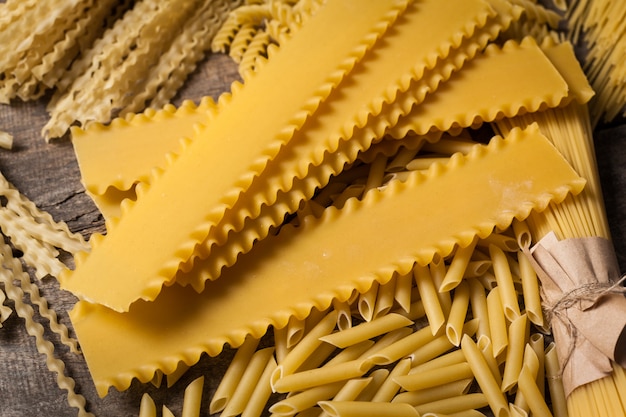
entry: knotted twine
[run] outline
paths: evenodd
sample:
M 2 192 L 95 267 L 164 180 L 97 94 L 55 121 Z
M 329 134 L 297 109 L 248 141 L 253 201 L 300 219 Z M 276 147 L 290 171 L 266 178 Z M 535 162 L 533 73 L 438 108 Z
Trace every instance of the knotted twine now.
M 610 375 L 613 369 L 611 360 L 626 367 L 626 289 L 622 285 L 624 278 L 620 279 L 619 267 L 613 246 L 608 239 L 597 237 L 567 239 L 559 241 L 554 233 L 549 233 L 532 248 L 527 247 L 523 249 L 533 265 L 541 282 L 543 308 L 546 320 L 553 334 L 561 371 L 565 395 L 569 395 L 575 388 Z

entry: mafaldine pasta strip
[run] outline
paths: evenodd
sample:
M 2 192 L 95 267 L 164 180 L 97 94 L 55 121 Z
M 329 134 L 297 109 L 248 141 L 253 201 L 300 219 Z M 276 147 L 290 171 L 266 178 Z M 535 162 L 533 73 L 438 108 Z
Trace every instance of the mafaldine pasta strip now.
M 153 166 L 165 165 L 166 161 L 166 153 L 161 146 L 174 150 L 183 138 L 193 135 L 198 124 L 207 120 L 209 110 L 215 104 L 207 96 L 197 106 L 191 101 L 185 101 L 179 108 L 169 105 L 158 111 L 148 109 L 140 114 L 130 114 L 123 118 L 115 119 L 109 128 L 99 124 L 92 124 L 87 131 L 77 128 L 72 129 L 72 142 L 81 173 L 81 182 L 106 219 L 120 216 L 120 203 L 122 198 L 135 198 L 134 185 L 138 182 L 148 180 L 150 169 L 139 161 L 150 160 L 154 161 Z M 134 161 L 138 163 L 121 163 L 111 167 L 112 160 L 101 155 L 108 155 L 112 147 L 119 158 L 125 161 Z M 114 183 L 117 187 L 110 187 Z
M 169 137 L 169 130 L 155 136 L 151 130 L 152 122 L 150 115 L 146 115 L 150 124 L 144 131 L 141 117 L 133 127 L 127 127 L 124 122 L 115 121 L 110 128 L 95 123 L 87 129 L 73 128 L 73 140 L 75 144 L 75 150 L 81 169 L 82 180 L 89 191 L 94 194 L 103 194 L 110 186 L 126 191 L 134 182 L 150 180 L 150 169 L 156 166 L 164 167 L 165 154 L 177 149 L 177 139 L 183 136 L 192 136 L 186 118 L 181 118 L 170 130 L 180 129 L 180 133 L 174 134 L 175 138 Z M 516 14 L 513 9 L 501 6 L 502 10 L 498 9 L 498 15 L 471 34 L 471 38 L 467 39 L 460 45 L 453 44 L 448 47 L 443 47 L 429 37 L 433 45 L 424 45 L 419 52 L 419 57 L 410 58 L 417 71 L 425 64 L 430 65 L 434 58 L 433 49 L 438 48 L 444 50 L 451 48 L 446 58 L 434 68 L 427 68 L 428 80 L 422 90 L 433 90 L 441 80 L 446 78 L 452 70 L 457 69 L 465 61 L 469 59 L 490 40 L 494 39 Z M 418 26 L 422 20 L 431 21 L 436 18 L 429 13 L 430 19 L 426 18 L 425 3 L 419 8 L 413 7 L 413 13 L 402 27 L 407 36 L 418 36 L 412 33 L 411 22 Z M 469 24 L 470 18 L 465 14 L 461 23 L 455 29 L 447 19 L 446 30 L 439 34 L 439 41 L 449 43 L 456 33 Z M 406 98 L 399 100 L 402 107 L 409 107 L 416 101 L 414 92 L 406 91 Z M 477 13 L 485 10 L 485 3 L 473 2 Z M 394 38 L 397 43 L 403 41 L 403 34 L 397 32 Z M 216 145 L 215 152 L 219 152 L 221 147 Z M 149 139 L 150 153 L 146 148 Z M 385 50 L 391 53 L 390 47 L 386 46 Z M 429 53 L 431 57 L 430 62 L 426 60 Z M 397 46 L 408 48 L 404 43 Z M 395 58 L 387 58 L 395 63 Z M 328 131 L 318 133 L 328 135 Z M 426 93 L 420 92 L 421 97 Z M 326 110 L 332 112 L 334 108 Z M 381 124 L 388 123 L 382 120 Z
M 529 40 L 519 45 L 513 42 L 509 43 L 501 50 L 495 47 L 488 47 L 485 55 L 474 58 L 461 69 L 462 77 L 445 82 L 431 95 L 435 103 L 445 102 L 448 106 L 441 106 L 436 114 L 429 112 L 431 126 L 436 126 L 438 118 L 446 117 L 450 109 L 465 106 L 461 110 L 488 120 L 502 109 L 511 106 L 519 110 L 525 109 L 531 111 L 543 105 L 556 106 L 567 96 L 568 87 L 559 73 L 534 42 Z M 394 112 L 392 111 L 371 121 L 365 128 L 358 129 L 350 136 L 350 140 L 338 140 L 335 152 L 328 152 L 312 157 L 306 148 L 298 146 L 288 147 L 284 150 L 292 150 L 291 165 L 284 164 L 298 170 L 294 178 L 285 178 L 281 171 L 264 171 L 263 182 L 254 182 L 249 190 L 262 194 L 265 188 L 287 190 L 276 193 L 272 204 L 261 205 L 258 219 L 248 221 L 243 225 L 236 225 L 235 230 L 242 232 L 228 234 L 228 244 L 224 244 L 224 237 L 218 237 L 217 245 L 207 248 L 207 241 L 199 250 L 206 253 L 199 255 L 206 258 L 205 262 L 210 265 L 198 282 L 190 282 L 199 292 L 207 279 L 216 279 L 222 267 L 232 265 L 239 252 L 245 252 L 251 248 L 254 241 L 266 236 L 268 232 L 267 224 L 276 225 L 284 218 L 284 213 L 296 209 L 300 200 L 310 198 L 318 186 L 325 185 L 330 175 L 339 173 L 344 165 L 352 162 L 357 158 L 358 152 L 368 148 L 374 138 L 380 137 L 375 126 Z M 501 94 L 492 95 L 488 103 L 476 103 L 480 98 L 472 99 L 473 85 L 508 85 L 509 80 L 519 86 L 526 85 L 509 97 L 505 91 L 514 90 L 505 88 Z M 304 161 L 319 158 L 323 162 L 309 167 L 305 176 L 301 172 L 305 168 L 296 166 Z M 551 81 L 535 91 L 537 73 Z M 457 87 L 467 97 L 460 104 L 456 93 Z M 533 71 L 523 69 L 528 62 L 532 62 Z M 253 215 L 256 208 L 240 207 Z M 475 110 L 468 110 L 469 102 L 476 102 Z M 426 107 L 424 102 L 413 113 L 419 114 L 419 109 Z M 445 89 L 440 102 L 438 98 L 441 89 Z M 178 282 L 186 285 L 188 276 Z M 464 118 L 459 111 L 457 120 Z M 312 138 L 326 137 L 311 135 Z
M 147 383 L 159 368 L 166 374 L 173 371 L 179 361 L 194 364 L 203 352 L 213 355 L 220 353 L 225 343 L 237 348 L 248 334 L 258 338 L 271 325 L 281 329 L 292 315 L 303 319 L 314 306 L 321 311 L 330 305 L 333 298 L 347 300 L 355 289 L 363 293 L 376 281 L 386 283 L 395 272 L 405 275 L 417 261 L 422 266 L 430 262 L 435 254 L 446 257 L 458 243 L 467 245 L 476 236 L 485 237 L 496 227 L 506 229 L 514 218 L 524 220 L 533 209 L 542 210 L 552 201 L 561 202 L 569 192 L 579 193 L 584 183 L 535 127 L 524 130 L 516 130 L 505 140 L 496 136 L 488 146 L 477 145 L 467 156 L 454 155 L 448 165 L 435 165 L 425 175 L 415 171 L 406 182 L 394 181 L 382 190 L 371 190 L 362 201 L 351 199 L 341 211 L 330 207 L 318 220 L 309 215 L 299 227 L 284 227 L 279 234 L 260 241 L 250 253 L 242 256 L 234 266 L 225 270 L 222 279 L 208 282 L 206 290 L 199 294 L 190 288 L 176 285 L 164 289 L 156 301 L 134 303 L 129 312 L 120 313 L 101 305 L 80 301 L 71 312 L 71 318 L 98 392 L 105 396 L 110 385 L 125 390 L 134 377 Z M 446 222 L 434 221 L 444 214 Z M 426 200 L 430 204 L 415 204 Z
M 254 241 L 264 238 L 272 226 L 279 225 L 286 213 L 295 212 L 301 201 L 311 199 L 316 189 L 325 185 L 330 177 L 339 173 L 345 165 L 354 161 L 359 152 L 381 138 L 387 127 L 393 126 L 399 116 L 408 112 L 412 106 L 420 104 L 426 94 L 432 94 L 439 86 L 497 35 L 515 12 L 505 8 L 481 27 L 470 30 L 485 19 L 485 5 L 480 2 L 465 2 L 457 8 L 458 14 L 440 8 L 441 2 L 422 2 L 410 8 L 394 26 L 393 32 L 385 36 L 384 48 L 377 48 L 374 57 L 364 59 L 334 96 L 322 104 L 316 118 L 295 134 L 297 139 L 290 142 L 251 185 L 247 195 L 257 195 L 252 199 L 242 199 L 226 213 L 221 224 L 197 250 L 199 258 L 208 258 L 214 265 L 199 282 L 191 283 L 199 292 L 204 284 L 203 280 L 217 278 L 222 267 L 231 265 L 239 253 L 248 251 Z M 429 33 L 427 42 L 415 44 L 423 32 L 417 29 L 434 21 L 446 22 L 438 31 Z M 387 100 L 398 81 L 412 77 L 414 81 L 406 91 L 399 91 L 392 102 Z M 368 118 L 363 104 L 368 102 L 371 114 Z M 361 85 L 379 86 L 364 90 Z M 212 253 L 217 246 L 219 254 Z M 189 269 L 189 265 L 183 265 L 183 269 Z M 406 57 L 400 61 L 397 56 Z M 344 108 L 353 110 L 341 112 Z
M 173 279 L 180 263 L 188 260 L 197 244 L 205 239 L 212 227 L 219 222 L 225 210 L 230 207 L 279 150 L 316 110 L 319 104 L 364 55 L 407 6 L 407 0 L 388 2 L 351 0 L 346 2 L 328 2 L 287 42 L 280 48 L 261 70 L 247 80 L 245 86 L 233 83 L 233 95 L 223 95 L 219 109 L 203 130 L 200 138 L 190 143 L 171 163 L 165 172 L 156 173 L 149 186 L 143 187 L 136 203 L 125 206 L 119 222 L 109 223 L 106 237 L 95 236 L 90 254 L 76 257 L 76 270 L 60 279 L 62 287 L 89 301 L 101 303 L 119 311 L 128 310 L 130 304 L 139 299 L 154 299 L 163 285 Z M 137 258 L 130 249 L 147 245 L 152 248 Z M 213 152 L 216 143 L 232 151 L 227 154 Z M 327 28 L 342 26 L 341 37 Z M 160 227 L 163 221 L 176 222 L 165 228 Z M 242 124 L 242 115 L 247 115 L 247 120 Z M 321 45 L 333 45 L 327 49 Z

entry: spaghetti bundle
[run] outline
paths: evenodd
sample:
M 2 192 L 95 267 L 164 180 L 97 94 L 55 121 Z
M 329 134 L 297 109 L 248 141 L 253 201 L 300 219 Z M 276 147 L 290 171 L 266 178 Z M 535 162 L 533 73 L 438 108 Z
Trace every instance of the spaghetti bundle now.
M 593 127 L 601 121 L 608 122 L 623 114 L 626 109 L 626 68 L 623 57 L 626 50 L 626 3 L 620 2 L 581 0 L 576 0 L 570 4 L 566 14 L 569 25 L 569 36 L 576 43 L 583 43 L 585 51 L 581 58 L 584 62 L 583 67 L 597 95 L 590 104 L 591 120 Z
M 559 352 L 560 372 L 556 374 L 559 379 L 568 375 L 568 366 L 577 366 L 579 382 L 566 383 L 567 409 L 555 410 L 557 415 L 582 416 L 613 416 L 626 414 L 626 391 L 624 387 L 625 370 L 617 362 L 618 348 L 613 352 L 616 358 L 606 362 L 603 371 L 582 372 L 590 358 L 581 357 L 577 350 L 581 345 L 590 343 L 582 337 L 586 330 L 577 329 L 571 319 L 562 317 L 559 305 L 564 305 L 565 309 L 582 305 L 585 310 L 607 302 L 613 292 L 621 293 L 622 289 L 618 283 L 619 272 L 613 251 L 598 175 L 592 135 L 592 125 L 586 105 L 573 101 L 567 106 L 496 122 L 496 129 L 504 133 L 514 126 L 523 126 L 534 122 L 538 123 L 542 131 L 568 160 L 581 176 L 587 179 L 586 189 L 577 196 L 568 196 L 561 204 L 552 204 L 543 212 L 530 214 L 527 224 L 532 240 L 541 244 L 542 240 L 555 236 L 557 240 L 584 238 L 599 238 L 603 249 L 598 253 L 578 255 L 590 257 L 589 263 L 599 263 L 601 258 L 608 258 L 607 272 L 597 273 L 599 283 L 573 289 L 571 293 L 559 294 L 556 303 L 546 294 L 551 290 L 544 288 L 542 296 L 552 318 L 553 330 L 558 348 L 560 338 L 571 338 L 572 348 L 562 341 Z M 608 322 L 620 315 L 614 308 Z M 599 351 L 594 351 L 592 362 L 598 361 Z M 597 333 L 603 333 L 597 326 L 593 331 Z M 565 323 L 565 330 L 557 325 Z M 594 322 L 598 327 L 604 324 Z M 545 287 L 550 285 L 542 280 Z M 576 259 L 569 259 L 573 264 Z

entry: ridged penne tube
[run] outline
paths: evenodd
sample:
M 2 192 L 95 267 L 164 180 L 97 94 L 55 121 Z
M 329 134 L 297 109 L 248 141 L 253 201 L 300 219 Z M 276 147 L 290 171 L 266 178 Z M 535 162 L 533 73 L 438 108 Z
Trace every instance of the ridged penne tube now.
M 416 264 L 413 269 L 415 282 L 420 294 L 429 323 L 429 327 L 433 336 L 439 333 L 444 326 L 446 321 L 446 318 L 443 312 L 431 274 L 427 266 L 423 266 Z
M 298 368 L 297 372 L 317 368 L 327 361 L 338 349 L 334 346 L 326 343 L 323 343 L 310 355 L 307 358 Z M 352 346 L 349 348 L 355 348 L 357 351 L 359 346 L 364 350 L 370 347 L 368 346 L 360 346 L 358 345 Z M 334 359 L 339 355 L 346 352 L 346 349 L 345 349 L 332 358 Z M 363 345 L 368 345 L 369 343 L 364 342 Z M 372 345 L 375 342 L 371 342 Z
M 426 362 L 419 364 L 412 368 L 410 372 L 415 373 L 440 368 L 446 366 L 457 364 L 466 361 L 462 351 L 459 348 L 448 353 L 443 354 Z
M 183 399 L 183 405 L 181 417 L 199 417 L 200 413 L 203 392 L 204 384 L 204 376 L 200 376 L 192 381 L 185 389 Z
M 413 280 L 412 274 L 405 274 L 401 275 L 398 275 L 396 279 L 395 292 L 395 300 L 402 310 L 406 313 L 410 312 L 411 300 L 411 292 Z
M 454 289 L 461 281 L 465 275 L 465 271 L 470 260 L 478 239 L 474 239 L 467 247 L 458 247 L 452 258 L 450 265 L 447 270 L 444 280 L 439 288 L 439 292 L 445 292 Z
M 474 409 L 470 409 L 468 410 L 464 410 L 451 414 L 442 413 L 434 412 L 426 412 L 421 415 L 421 417 L 487 417 L 484 413 Z
M 245 371 L 259 343 L 259 339 L 249 336 L 245 340 L 237 350 L 217 388 L 211 400 L 209 408 L 211 414 L 217 413 L 222 411 L 230 400 L 240 382 L 241 378 Z
M 529 335 L 529 321 L 526 315 L 523 314 L 512 322 L 509 326 L 508 337 L 509 341 L 506 356 L 502 380 L 502 391 L 506 392 L 512 389 L 517 382 L 517 378 L 522 367 L 524 351 Z
M 365 388 L 372 383 L 372 377 L 352 379 L 347 381 L 345 384 L 333 398 L 332 401 L 355 401 Z M 328 417 L 328 414 L 323 410 L 319 415 L 319 417 Z
M 390 364 L 408 355 L 435 338 L 428 325 L 426 327 L 411 333 L 407 336 L 402 338 L 370 355 L 367 360 L 373 364 L 379 365 Z
M 550 395 L 553 412 L 555 417 L 568 417 L 567 400 L 564 391 L 560 366 L 554 342 L 552 342 L 545 348 L 545 364 L 546 378 Z
M 542 333 L 532 333 L 529 338 L 529 344 L 535 353 L 538 361 L 538 367 L 536 381 L 538 387 L 543 396 L 545 397 L 545 383 L 546 379 L 545 364 L 545 339 Z
M 162 412 L 161 416 L 164 417 L 175 417 L 174 413 L 165 405 L 163 405 L 162 408 Z
M 260 377 L 258 382 L 247 400 L 247 403 L 241 415 L 243 417 L 254 417 L 261 416 L 269 399 L 270 399 L 272 392 L 270 381 L 271 375 L 277 365 L 276 360 L 272 357 L 270 357 Z
M 416 320 L 425 317 L 425 311 L 423 303 L 421 299 L 417 299 L 417 300 L 411 303 L 407 312 L 403 309 L 399 309 L 395 311 L 398 315 L 399 314 L 405 315 L 408 319 L 412 320 Z
M 496 381 L 483 355 L 473 340 L 468 336 L 464 336 L 461 344 L 461 348 L 476 379 L 480 387 L 488 402 L 488 404 L 496 417 L 500 417 L 508 415 L 508 401 Z
M 230 416 L 235 416 L 241 414 L 244 410 L 252 394 L 267 366 L 268 362 L 273 361 L 273 357 L 274 347 L 268 347 L 255 352 L 251 358 L 242 376 L 240 381 L 232 395 L 220 414 L 225 417 Z
M 290 350 L 287 346 L 287 326 L 284 326 L 280 328 L 272 328 L 273 337 L 275 350 L 275 355 L 277 363 L 281 363 L 289 351 Z
M 330 384 L 319 386 L 291 395 L 269 407 L 270 413 L 274 413 L 277 415 L 293 415 L 316 405 L 321 401 L 332 399 L 341 389 L 345 385 L 345 381 L 341 381 Z
M 361 377 L 374 365 L 360 359 L 350 361 L 344 362 L 338 364 L 328 365 L 319 368 L 298 372 L 284 376 L 272 383 L 272 388 L 274 392 L 284 393 L 295 391 L 301 391 L 318 386 L 346 380 Z
M 523 395 L 533 416 L 542 417 L 552 417 L 552 413 L 546 403 L 544 398 L 535 382 L 535 376 L 528 366 L 524 365 L 522 368 L 518 378 L 518 389 Z
M 520 276 L 522 284 L 522 291 L 525 309 L 525 312 L 528 316 L 531 322 L 540 328 L 543 328 L 544 324 L 543 312 L 542 310 L 539 286 L 539 282 L 535 271 L 526 255 L 523 251 L 518 251 L 518 261 L 520 269 Z
M 445 334 L 437 337 L 423 346 L 420 347 L 409 355 L 414 366 L 418 366 L 427 362 L 452 349 L 454 346 Z
M 379 287 L 379 283 L 375 282 L 368 290 L 360 294 L 357 304 L 357 308 L 362 318 L 367 321 L 371 321 L 373 319 L 376 302 L 378 295 Z
M 339 331 L 344 331 L 349 329 L 353 327 L 352 320 L 352 307 L 350 303 L 346 300 L 341 302 L 334 298 L 332 305 L 333 310 L 337 312 L 337 327 Z
M 376 369 L 369 373 L 368 377 L 372 379 L 370 382 L 356 398 L 357 401 L 371 401 L 382 385 L 388 378 L 390 371 L 389 369 L 381 368 Z
M 447 266 L 442 256 L 436 255 L 428 266 L 435 288 L 440 288 L 445 278 L 447 271 Z M 445 317 L 448 317 L 451 308 L 452 302 L 450 291 L 443 291 L 439 290 L 437 293 L 442 310 Z
M 408 404 L 396 403 L 368 402 L 354 401 L 341 402 L 329 401 L 323 401 L 318 403 L 327 414 L 333 417 L 377 417 L 381 416 L 392 417 L 419 417 L 421 414 Z
M 376 303 L 374 310 L 373 319 L 385 316 L 389 313 L 394 305 L 396 280 L 395 278 L 398 274 L 394 274 L 390 281 L 379 287 Z
M 492 244 L 489 247 L 489 252 L 493 265 L 494 274 L 500 289 L 500 296 L 505 317 L 512 322 L 521 315 L 516 291 L 514 285 L 509 262 L 507 260 L 505 253 L 498 247 Z
M 417 391 L 405 391 L 398 394 L 392 399 L 392 402 L 397 403 L 406 403 L 415 406 L 428 403 L 429 402 L 443 400 L 463 395 L 468 393 L 474 381 L 474 377 L 456 381 L 445 384 L 432 387 Z
M 488 248 L 492 244 L 507 252 L 518 252 L 519 248 L 518 244 L 515 238 L 502 233 L 494 233 L 482 239 L 477 242 L 477 246 Z
M 156 406 L 154 401 L 148 393 L 144 393 L 141 398 L 139 412 L 138 417 L 156 417 L 157 415 Z
M 454 295 L 450 312 L 446 325 L 446 335 L 449 341 L 455 346 L 459 346 L 461 341 L 463 326 L 464 325 L 469 305 L 469 284 L 466 282 L 459 282 L 454 290 Z
M 298 344 L 293 347 L 293 348 L 278 365 L 272 376 L 272 385 L 279 379 L 296 371 L 303 362 L 323 343 L 319 338 L 331 333 L 336 325 L 337 317 L 337 312 L 330 312 L 313 328 L 306 334 Z
M 534 379 L 536 385 L 536 382 L 539 370 L 539 362 L 536 354 L 533 349 L 528 342 L 525 347 L 522 367 L 527 369 L 531 374 Z M 523 391 L 519 389 L 519 384 L 518 388 L 515 394 L 514 403 L 517 406 L 521 409 L 527 412 L 530 412 L 529 406 L 524 395 Z M 543 393 L 541 396 L 543 397 Z
M 362 341 L 376 337 L 396 329 L 412 325 L 414 322 L 399 314 L 391 313 L 368 322 L 364 322 L 349 329 L 329 334 L 320 338 L 321 340 L 331 344 L 340 348 L 344 348 Z
M 289 320 L 286 329 L 286 345 L 288 349 L 289 349 L 296 345 L 302 338 L 305 332 L 305 321 L 298 319 L 293 315 Z
M 502 381 L 502 377 L 499 365 L 498 359 L 493 355 L 493 351 L 492 347 L 491 342 L 487 337 L 481 335 L 476 342 L 477 347 L 481 352 L 492 374 L 495 379 L 498 386 L 501 386 Z
M 447 366 L 437 369 L 395 377 L 394 381 L 407 391 L 416 391 L 446 384 L 455 381 L 471 378 L 474 376 L 471 368 L 467 362 Z
M 508 332 L 507 321 L 504 312 L 500 292 L 501 287 L 497 286 L 487 294 L 487 302 L 491 340 L 491 344 L 493 351 L 493 356 L 497 358 L 500 354 L 506 350 L 508 345 Z
M 369 358 L 376 355 L 380 352 L 385 350 L 397 342 L 407 337 L 413 333 L 413 329 L 406 327 L 405 327 L 392 331 L 386 334 L 380 338 L 370 347 L 362 353 L 361 358 Z M 351 349 L 349 348 L 345 348 L 344 350 Z
M 488 310 L 485 289 L 481 283 L 476 279 L 468 279 L 470 291 L 470 305 L 473 317 L 479 319 L 479 326 L 477 332 L 477 337 L 484 336 L 491 339 L 490 330 Z
M 488 272 L 492 265 L 490 261 L 482 260 L 471 260 L 468 265 L 465 271 L 464 278 L 476 278 L 481 276 Z
M 408 374 L 411 367 L 411 358 L 405 358 L 398 361 L 371 399 L 374 402 L 390 402 L 398 392 L 401 386 L 394 381 L 395 377 Z
M 434 401 L 427 403 L 418 405 L 414 408 L 421 414 L 428 412 L 447 414 L 454 414 L 482 408 L 489 405 L 486 396 L 482 393 L 470 393 L 454 397 L 447 398 L 443 400 Z

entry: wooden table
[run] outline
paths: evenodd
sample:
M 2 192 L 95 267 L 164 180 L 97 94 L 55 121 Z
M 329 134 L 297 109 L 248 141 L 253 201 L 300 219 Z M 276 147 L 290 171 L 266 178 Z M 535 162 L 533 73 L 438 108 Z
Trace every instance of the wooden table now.
M 15 102 L 10 106 L 0 106 L 0 130 L 7 130 L 15 136 L 15 145 L 12 151 L 0 150 L 0 169 L 9 181 L 41 208 L 51 213 L 55 219 L 65 221 L 73 231 L 82 233 L 87 239 L 93 232 L 102 232 L 104 228 L 102 217 L 84 191 L 79 180 L 79 172 L 70 140 L 66 138 L 46 144 L 39 134 L 47 119 L 44 100 L 32 103 Z M 64 391 L 57 388 L 55 376 L 46 369 L 45 358 L 37 352 L 34 341 L 26 332 L 22 320 L 13 314 L 0 331 L 0 417 L 25 417 L 45 415 L 59 417 L 76 415 L 76 410 L 68 407 Z M 150 385 L 133 384 L 129 390 L 122 393 L 113 390 L 104 400 L 98 397 L 83 359 L 71 353 L 52 336 L 58 356 L 66 363 L 68 375 L 75 379 L 77 391 L 87 398 L 89 410 L 98 416 L 137 416 L 141 395 L 147 391 L 155 398 L 158 407 L 165 403 L 178 416 L 181 411 L 183 391 L 187 384 L 199 375 L 206 375 L 202 416 L 208 415 L 208 402 L 234 352 L 227 350 L 217 358 L 203 358 L 199 364 L 170 389 L 158 389 Z M 597 153 L 611 227 L 622 271 L 626 271 L 626 192 L 626 127 L 598 131 Z M 201 65 L 174 102 L 179 104 L 184 97 L 198 101 L 204 94 L 216 97 L 238 76 L 234 65 L 229 57 L 214 55 Z M 57 283 L 50 278 L 40 282 L 42 292 L 59 313 L 61 321 L 71 327 L 66 312 L 76 300 L 71 295 L 59 290 Z

